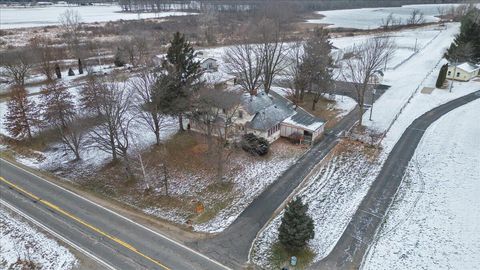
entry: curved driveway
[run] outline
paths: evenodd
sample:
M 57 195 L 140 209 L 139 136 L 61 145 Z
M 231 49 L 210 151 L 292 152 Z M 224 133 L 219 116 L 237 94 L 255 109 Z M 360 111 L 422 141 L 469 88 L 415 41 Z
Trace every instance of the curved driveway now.
M 413 122 L 403 134 L 392 150 L 376 179 L 351 220 L 341 237 L 332 251 L 327 257 L 312 267 L 314 269 L 330 270 L 331 269 L 359 269 L 364 256 L 368 250 L 368 247 L 373 243 L 375 235 L 382 223 L 389 207 L 402 180 L 406 169 L 425 131 L 431 124 L 444 115 L 452 110 L 476 99 L 480 98 L 480 90 L 473 93 L 451 101 L 427 112 Z

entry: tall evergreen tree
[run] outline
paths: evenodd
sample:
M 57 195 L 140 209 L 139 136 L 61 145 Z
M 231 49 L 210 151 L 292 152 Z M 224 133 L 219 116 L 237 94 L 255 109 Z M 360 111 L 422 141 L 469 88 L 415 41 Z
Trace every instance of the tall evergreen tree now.
M 301 68 L 301 72 L 306 74 L 308 78 L 310 92 L 313 94 L 312 105 L 312 110 L 315 110 L 315 106 L 318 102 L 323 94 L 328 92 L 332 88 L 333 82 L 332 74 L 333 66 L 333 61 L 331 54 L 332 45 L 329 39 L 329 35 L 328 30 L 321 28 L 317 28 L 310 39 L 304 44 L 304 59 Z
M 301 249 L 305 247 L 308 241 L 314 237 L 314 224 L 312 218 L 307 214 L 308 206 L 307 204 L 303 204 L 302 199 L 298 197 L 287 204 L 284 215 L 282 218 L 282 222 L 279 229 L 279 240 L 282 245 L 288 250 L 292 251 L 296 251 Z
M 83 74 L 83 65 L 81 60 L 79 57 L 78 62 L 78 66 L 79 74 Z
M 121 67 L 125 65 L 125 62 L 123 52 L 120 48 L 117 47 L 117 50 L 114 57 L 114 65 L 117 67 Z
M 43 117 L 46 122 L 57 126 L 62 129 L 64 129 L 67 127 L 68 119 L 75 115 L 75 108 L 72 94 L 68 90 L 61 82 L 55 81 L 50 81 L 42 90 L 42 97 Z
M 461 22 L 460 33 L 456 35 L 455 39 L 447 51 L 445 55 L 448 60 L 453 61 L 457 61 L 461 62 L 466 61 L 474 61 L 472 62 L 480 61 L 480 10 L 476 8 L 467 13 L 464 17 Z
M 166 61 L 164 61 L 163 66 L 169 78 L 161 77 L 161 80 L 169 80 L 169 87 L 163 87 L 162 91 L 158 92 L 162 94 L 162 112 L 166 113 L 166 114 L 178 116 L 179 120 L 180 130 L 183 130 L 183 114 L 189 111 L 191 106 L 191 99 L 193 92 L 201 85 L 199 80 L 202 74 L 202 71 L 200 67 L 200 62 L 195 60 L 196 54 L 191 44 L 186 39 L 184 35 L 178 32 L 174 34 L 167 52 Z
M 34 101 L 29 100 L 27 96 L 27 92 L 24 87 L 19 85 L 15 85 L 12 89 L 12 93 L 11 98 L 8 102 L 7 106 L 6 121 L 5 121 L 7 130 L 11 135 L 15 137 L 22 138 L 28 137 L 30 140 L 32 137 L 32 128 L 39 123 L 38 113 L 38 109 Z
M 60 67 L 58 64 L 55 64 L 55 72 L 58 80 L 59 79 L 62 77 Z
M 439 72 L 439 74 L 436 82 L 436 86 L 437 88 L 441 88 L 443 85 L 446 79 L 446 75 L 448 70 L 448 64 L 444 64 L 441 68 Z

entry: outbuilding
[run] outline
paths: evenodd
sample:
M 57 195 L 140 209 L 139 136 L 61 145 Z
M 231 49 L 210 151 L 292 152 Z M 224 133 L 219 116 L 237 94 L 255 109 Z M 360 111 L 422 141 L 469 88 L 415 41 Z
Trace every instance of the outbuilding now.
M 479 73 L 480 67 L 476 65 L 466 62 L 456 65 L 450 65 L 448 68 L 447 74 L 446 78 L 461 81 L 468 81 L 479 75 Z

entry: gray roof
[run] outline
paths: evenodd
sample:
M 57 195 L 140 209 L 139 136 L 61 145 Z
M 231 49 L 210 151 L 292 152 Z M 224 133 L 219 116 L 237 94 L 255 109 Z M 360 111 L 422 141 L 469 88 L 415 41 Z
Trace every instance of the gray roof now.
M 295 109 L 295 105 L 289 100 L 271 90 L 269 94 L 261 92 L 255 96 L 244 95 L 243 98 L 244 108 L 251 114 L 255 114 L 254 118 L 246 125 L 249 128 L 266 131 L 290 117 L 290 122 L 293 122 L 301 126 L 310 126 L 315 123 L 325 123 L 321 119 L 312 115 L 300 108 Z
M 265 92 L 261 92 L 256 95 L 251 95 L 247 93 L 245 93 L 242 97 L 242 102 L 244 106 L 246 111 L 250 114 L 254 114 L 272 105 L 273 105 L 273 97 L 269 95 L 268 96 Z
M 297 109 L 297 113 L 291 117 L 291 120 L 304 126 L 309 126 L 316 123 L 320 122 L 324 122 L 323 121 L 316 117 L 310 114 L 302 109 Z

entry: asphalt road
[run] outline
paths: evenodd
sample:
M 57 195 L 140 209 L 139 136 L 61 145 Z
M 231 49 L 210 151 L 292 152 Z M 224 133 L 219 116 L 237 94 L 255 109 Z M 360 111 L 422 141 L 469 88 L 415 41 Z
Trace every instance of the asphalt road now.
M 444 104 L 424 114 L 418 118 L 408 127 L 394 147 L 373 184 L 354 215 L 343 234 L 330 254 L 324 259 L 312 267 L 312 269 L 359 269 L 364 256 L 375 239 L 376 233 L 380 227 L 384 219 L 404 176 L 405 171 L 426 129 L 434 122 L 447 113 L 459 107 L 476 99 L 480 98 L 480 91 L 467 95 Z
M 7 204 L 49 229 L 58 237 L 99 261 L 106 269 L 137 270 L 143 269 L 214 270 L 228 268 L 187 247 L 123 217 L 75 194 L 34 175 L 0 158 L 0 204 Z
M 248 258 L 248 254 L 253 241 L 259 231 L 269 220 L 273 215 L 275 211 L 287 198 L 312 170 L 330 151 L 339 141 L 340 134 L 344 131 L 350 129 L 356 122 L 359 108 L 356 108 L 341 120 L 333 129 L 329 130 L 323 139 L 317 144 L 312 147 L 308 152 L 286 171 L 273 183 L 264 190 L 240 215 L 228 228 L 211 239 L 198 241 L 190 244 L 193 248 L 200 250 L 203 253 L 235 269 L 240 269 L 245 266 Z

